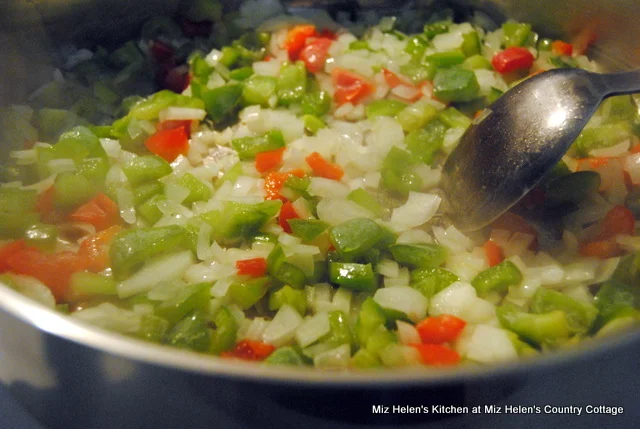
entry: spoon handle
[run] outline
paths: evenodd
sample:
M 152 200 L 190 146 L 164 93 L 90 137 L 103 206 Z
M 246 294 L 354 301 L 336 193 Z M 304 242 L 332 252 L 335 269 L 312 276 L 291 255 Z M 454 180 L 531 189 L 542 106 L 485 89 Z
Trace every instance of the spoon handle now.
M 606 96 L 620 95 L 640 92 L 640 68 L 632 71 L 606 74 L 601 75 L 606 88 Z

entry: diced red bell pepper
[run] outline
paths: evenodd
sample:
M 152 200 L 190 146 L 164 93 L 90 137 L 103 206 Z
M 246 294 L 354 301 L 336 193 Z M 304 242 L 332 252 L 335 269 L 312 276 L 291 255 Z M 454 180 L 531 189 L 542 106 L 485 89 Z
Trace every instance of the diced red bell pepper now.
M 608 211 L 603 220 L 600 233 L 593 239 L 597 241 L 614 237 L 617 235 L 633 235 L 635 231 L 635 218 L 632 211 L 624 206 L 618 205 Z
M 286 198 L 280 194 L 280 192 L 286 181 L 292 174 L 298 177 L 304 177 L 304 171 L 300 169 L 296 169 L 288 172 L 271 172 L 265 177 L 265 181 L 264 186 L 266 194 L 265 199 L 268 200 L 272 200 L 279 199 L 286 202 Z
M 492 65 L 495 70 L 502 74 L 510 73 L 519 70 L 527 70 L 531 68 L 535 59 L 532 53 L 526 48 L 517 46 L 513 46 L 495 54 L 492 60 Z
M 497 265 L 502 262 L 504 258 L 502 250 L 498 244 L 491 240 L 489 240 L 484 244 L 483 248 L 487 262 L 490 267 Z
M 260 277 L 264 276 L 267 270 L 267 262 L 265 258 L 255 258 L 251 259 L 243 260 L 238 260 L 236 263 L 237 275 L 245 275 L 253 277 Z
M 342 68 L 337 67 L 332 70 L 332 81 L 335 88 L 334 99 L 339 105 L 349 102 L 356 104 L 374 92 L 374 85 L 363 76 L 359 74 Z
M 330 162 L 325 159 L 319 152 L 314 152 L 305 158 L 307 163 L 311 168 L 316 175 L 322 177 L 329 179 L 336 180 L 340 180 L 344 176 L 344 172 L 342 168 L 338 165 Z
M 78 254 L 86 260 L 86 269 L 93 272 L 99 272 L 104 270 L 109 267 L 110 263 L 109 254 L 109 247 L 115 235 L 123 229 L 120 225 L 114 225 L 97 233 L 87 237 L 81 242 Z
M 278 218 L 279 224 L 285 232 L 289 233 L 293 232 L 291 228 L 288 221 L 291 219 L 296 219 L 301 217 L 298 214 L 290 201 L 286 201 L 282 206 L 280 210 L 279 216 Z
M 416 328 L 420 336 L 423 343 L 436 344 L 441 344 L 455 340 L 467 324 L 464 320 L 452 315 L 446 314 L 438 316 L 428 317 L 417 324 Z
M 569 43 L 565 42 L 561 40 L 556 40 L 551 43 L 551 48 L 553 53 L 557 55 L 570 56 L 572 55 L 573 51 L 573 45 Z
M 36 278 L 46 285 L 51 291 L 58 302 L 64 301 L 68 288 L 70 279 L 72 274 L 79 271 L 83 271 L 86 267 L 87 263 L 86 259 L 79 255 L 71 252 L 51 253 L 46 253 L 38 249 L 30 247 L 26 247 L 21 250 L 10 255 L 5 262 L 11 272 L 29 276 Z
M 304 62 L 306 67 L 309 72 L 314 73 L 321 72 L 324 68 L 329 49 L 333 41 L 328 38 L 320 37 L 322 38 L 317 38 L 307 44 L 300 52 L 298 58 Z
M 301 25 L 297 25 L 293 27 L 288 31 L 286 41 L 285 39 L 284 47 L 287 51 L 291 60 L 293 61 L 297 60 L 300 53 L 304 47 L 308 38 L 318 36 L 315 25 L 303 24 Z
M 221 357 L 235 358 L 252 361 L 261 361 L 267 358 L 276 348 L 270 344 L 258 341 L 245 339 L 240 341 L 233 350 L 221 353 Z
M 175 128 L 159 131 L 152 135 L 144 142 L 148 150 L 169 162 L 173 162 L 179 155 L 186 155 L 189 149 L 189 139 L 184 127 Z
M 86 203 L 80 206 L 67 217 L 73 221 L 88 223 L 95 226 L 96 230 L 100 231 L 119 223 L 120 218 L 118 205 L 103 193 L 100 193 Z
M 450 348 L 440 344 L 409 344 L 418 350 L 420 354 L 423 363 L 427 365 L 440 366 L 449 366 L 458 364 L 461 359 L 459 354 L 454 350 L 450 349 Z
M 157 40 L 154 40 L 149 43 L 150 47 L 150 51 L 153 57 L 156 62 L 161 63 L 165 62 L 171 59 L 175 53 L 174 48 L 161 41 Z
M 20 239 L 6 244 L 0 248 L 0 273 L 8 272 L 11 268 L 8 262 L 9 257 L 26 249 L 26 244 L 24 240 Z
M 191 131 L 192 121 L 190 120 L 168 120 L 162 121 L 157 122 L 156 127 L 156 131 L 162 131 L 179 128 L 179 127 L 183 127 L 187 135 L 191 135 Z
M 257 154 L 255 158 L 255 165 L 257 170 L 261 173 L 265 173 L 277 167 L 282 161 L 283 156 L 285 149 L 285 147 L 271 151 L 263 152 Z

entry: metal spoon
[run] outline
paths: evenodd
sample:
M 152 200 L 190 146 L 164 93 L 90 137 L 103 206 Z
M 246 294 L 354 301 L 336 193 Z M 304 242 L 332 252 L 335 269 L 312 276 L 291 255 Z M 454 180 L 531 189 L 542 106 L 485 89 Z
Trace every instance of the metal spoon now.
M 451 218 L 456 226 L 463 231 L 472 231 L 482 228 L 506 211 L 517 202 L 543 178 L 561 159 L 604 99 L 609 96 L 640 92 L 640 70 L 609 74 L 598 74 L 579 69 L 554 69 L 529 78 L 505 93 L 482 113 L 466 131 L 458 145 L 448 158 L 444 166 L 441 185 L 448 199 Z

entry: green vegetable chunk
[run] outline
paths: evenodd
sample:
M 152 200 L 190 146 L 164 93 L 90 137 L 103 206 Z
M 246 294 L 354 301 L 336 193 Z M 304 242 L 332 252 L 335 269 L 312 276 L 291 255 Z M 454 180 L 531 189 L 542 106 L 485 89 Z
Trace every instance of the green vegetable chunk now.
M 362 346 L 366 345 L 369 339 L 379 328 L 383 327 L 387 320 L 384 312 L 380 305 L 375 302 L 371 296 L 362 303 L 355 325 L 355 332 L 358 343 Z
M 564 312 L 572 332 L 583 334 L 588 332 L 598 316 L 598 309 L 592 304 L 574 299 L 560 292 L 545 288 L 539 287 L 534 295 L 531 305 L 531 312 L 539 314 L 559 310 Z
M 531 30 L 531 24 L 525 23 L 520 23 L 512 21 L 507 21 L 502 25 L 503 35 L 503 42 L 506 47 L 519 46 L 523 46 L 529 37 Z
M 109 252 L 110 259 L 113 272 L 116 279 L 123 279 L 129 276 L 141 265 L 146 261 L 155 255 L 180 248 L 184 243 L 186 236 L 185 228 L 175 225 L 155 228 L 141 228 L 125 230 L 117 234 L 111 244 Z
M 212 194 L 211 189 L 205 185 L 202 181 L 197 178 L 190 173 L 184 173 L 180 178 L 177 183 L 189 190 L 189 194 L 182 203 L 186 205 L 189 205 L 197 201 L 205 201 L 211 198 Z
M 408 133 L 405 138 L 405 143 L 410 153 L 415 157 L 419 158 L 426 164 L 432 165 L 438 152 L 441 148 L 444 142 L 444 138 L 446 127 L 440 120 L 433 120 L 425 127 Z
M 411 274 L 411 282 L 410 286 L 419 291 L 426 297 L 430 298 L 453 283 L 459 280 L 459 277 L 451 272 L 443 268 L 437 267 L 433 268 L 422 268 L 414 270 Z
M 0 187 L 0 238 L 18 238 L 22 236 L 28 228 L 39 221 L 39 216 L 35 211 L 35 207 L 38 196 L 36 191 L 9 187 Z
M 484 294 L 492 291 L 501 292 L 506 292 L 510 286 L 519 284 L 522 280 L 522 274 L 515 264 L 510 261 L 506 260 L 498 264 L 481 272 L 472 280 L 471 284 L 475 287 L 479 294 Z
M 375 246 L 384 236 L 384 229 L 373 220 L 365 218 L 352 219 L 335 226 L 330 230 L 329 237 L 336 250 L 339 254 L 342 260 L 349 261 L 354 260 Z
M 225 351 L 231 350 L 235 346 L 236 342 L 238 327 L 238 323 L 233 315 L 225 305 L 217 311 L 213 320 L 215 327 L 211 340 L 209 348 L 209 351 L 215 354 L 219 354 Z
M 272 353 L 265 359 L 264 363 L 270 365 L 300 366 L 304 366 L 304 362 L 302 357 L 293 347 L 289 346 L 285 346 L 277 349 Z
M 164 318 L 172 324 L 176 323 L 189 313 L 195 310 L 200 310 L 204 311 L 208 310 L 208 306 L 211 298 L 210 293 L 211 283 L 199 283 L 192 285 L 186 286 L 175 295 L 157 305 L 155 309 L 155 314 L 160 317 Z
M 74 299 L 92 297 L 99 295 L 111 295 L 115 296 L 117 293 L 117 285 L 116 281 L 109 277 L 98 274 L 84 271 L 74 273 L 71 277 L 68 295 Z
M 216 122 L 220 122 L 226 119 L 234 112 L 242 97 L 243 93 L 243 85 L 239 84 L 228 84 L 223 86 L 207 91 L 202 94 L 202 100 L 204 101 L 206 110 L 209 116 Z
M 302 289 L 295 289 L 288 285 L 284 285 L 283 287 L 272 292 L 269 297 L 269 310 L 276 311 L 280 309 L 285 304 L 289 305 L 299 312 L 302 316 L 306 313 L 307 305 L 305 291 Z
M 392 117 L 396 115 L 403 109 L 406 107 L 406 103 L 401 102 L 396 100 L 388 99 L 381 99 L 372 102 L 367 105 L 365 109 L 366 115 L 368 119 L 378 116 L 390 116 Z
M 307 74 L 305 66 L 302 61 L 297 61 L 296 63 L 283 65 L 280 71 L 277 83 L 277 93 L 280 104 L 288 105 L 292 103 L 301 101 L 307 89 Z M 304 112 L 308 114 L 312 112 Z
M 174 170 L 168 162 L 156 155 L 147 155 L 132 158 L 122 165 L 123 172 L 131 184 L 135 186 L 147 181 L 156 180 L 169 174 Z
M 527 341 L 537 345 L 553 348 L 561 345 L 566 342 L 571 334 L 571 330 L 566 315 L 563 311 L 557 310 L 540 314 L 532 314 L 520 311 L 512 305 L 505 304 L 497 308 L 497 314 L 502 326 L 514 332 Z
M 329 224 L 320 220 L 314 219 L 290 219 L 288 222 L 293 234 L 301 238 L 305 242 L 310 242 L 319 236 L 329 228 Z
M 240 159 L 245 160 L 254 158 L 258 153 L 275 150 L 285 146 L 284 138 L 281 131 L 277 130 L 272 130 L 259 137 L 245 137 L 234 139 L 231 143 L 233 147 L 238 153 Z
M 306 278 L 305 273 L 298 267 L 286 261 L 286 258 L 281 246 L 277 245 L 270 253 L 267 259 L 267 266 L 269 274 L 282 283 L 290 285 L 293 287 L 298 289 L 304 286 Z
M 382 185 L 389 190 L 397 192 L 402 195 L 407 195 L 411 191 L 419 191 L 423 186 L 423 179 L 415 172 L 413 167 L 416 163 L 416 158 L 412 154 L 394 146 L 388 153 L 383 161 L 381 173 Z
M 329 279 L 331 283 L 337 284 L 348 289 L 359 291 L 373 291 L 378 288 L 379 281 L 379 277 L 373 270 L 371 264 L 346 263 L 334 262 L 329 262 Z
M 480 89 L 479 84 L 475 75 L 472 71 L 459 68 L 438 69 L 434 78 L 434 96 L 443 101 L 450 102 L 464 102 L 471 101 L 479 97 L 479 93 Z M 462 58 L 464 61 L 464 54 Z
M 164 336 L 163 342 L 175 347 L 189 349 L 200 352 L 204 352 L 209 351 L 211 335 L 211 330 L 208 326 L 209 321 L 205 313 L 195 311 L 186 316 L 171 328 Z
M 259 278 L 235 281 L 229 288 L 228 293 L 233 302 L 234 302 L 243 310 L 251 307 L 262 298 L 266 294 L 268 289 L 271 284 L 271 281 L 269 277 L 261 277 Z
M 270 98 L 276 94 L 276 89 L 277 81 L 275 77 L 258 75 L 252 76 L 244 82 L 242 93 L 242 98 L 245 104 L 250 105 L 260 105 L 265 107 L 269 105 Z
M 359 188 L 352 191 L 347 195 L 347 199 L 354 202 L 368 210 L 372 213 L 377 216 L 381 216 L 383 212 L 383 208 L 376 198 L 368 192 L 362 188 Z
M 397 262 L 403 265 L 407 265 L 411 268 L 434 268 L 440 266 L 446 261 L 447 255 L 447 249 L 443 246 L 437 244 L 427 243 L 425 244 L 394 244 L 389 246 L 389 250 Z

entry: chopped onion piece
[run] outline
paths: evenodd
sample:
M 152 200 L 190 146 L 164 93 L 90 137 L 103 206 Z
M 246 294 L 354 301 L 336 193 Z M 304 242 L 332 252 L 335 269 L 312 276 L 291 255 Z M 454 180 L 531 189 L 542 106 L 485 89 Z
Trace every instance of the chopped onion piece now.
M 118 284 L 117 289 L 119 298 L 127 298 L 142 292 L 147 292 L 159 283 L 170 281 L 180 278 L 194 261 L 190 250 L 185 250 L 180 252 L 166 255 L 162 255 L 151 259 L 138 271 L 129 278 Z

